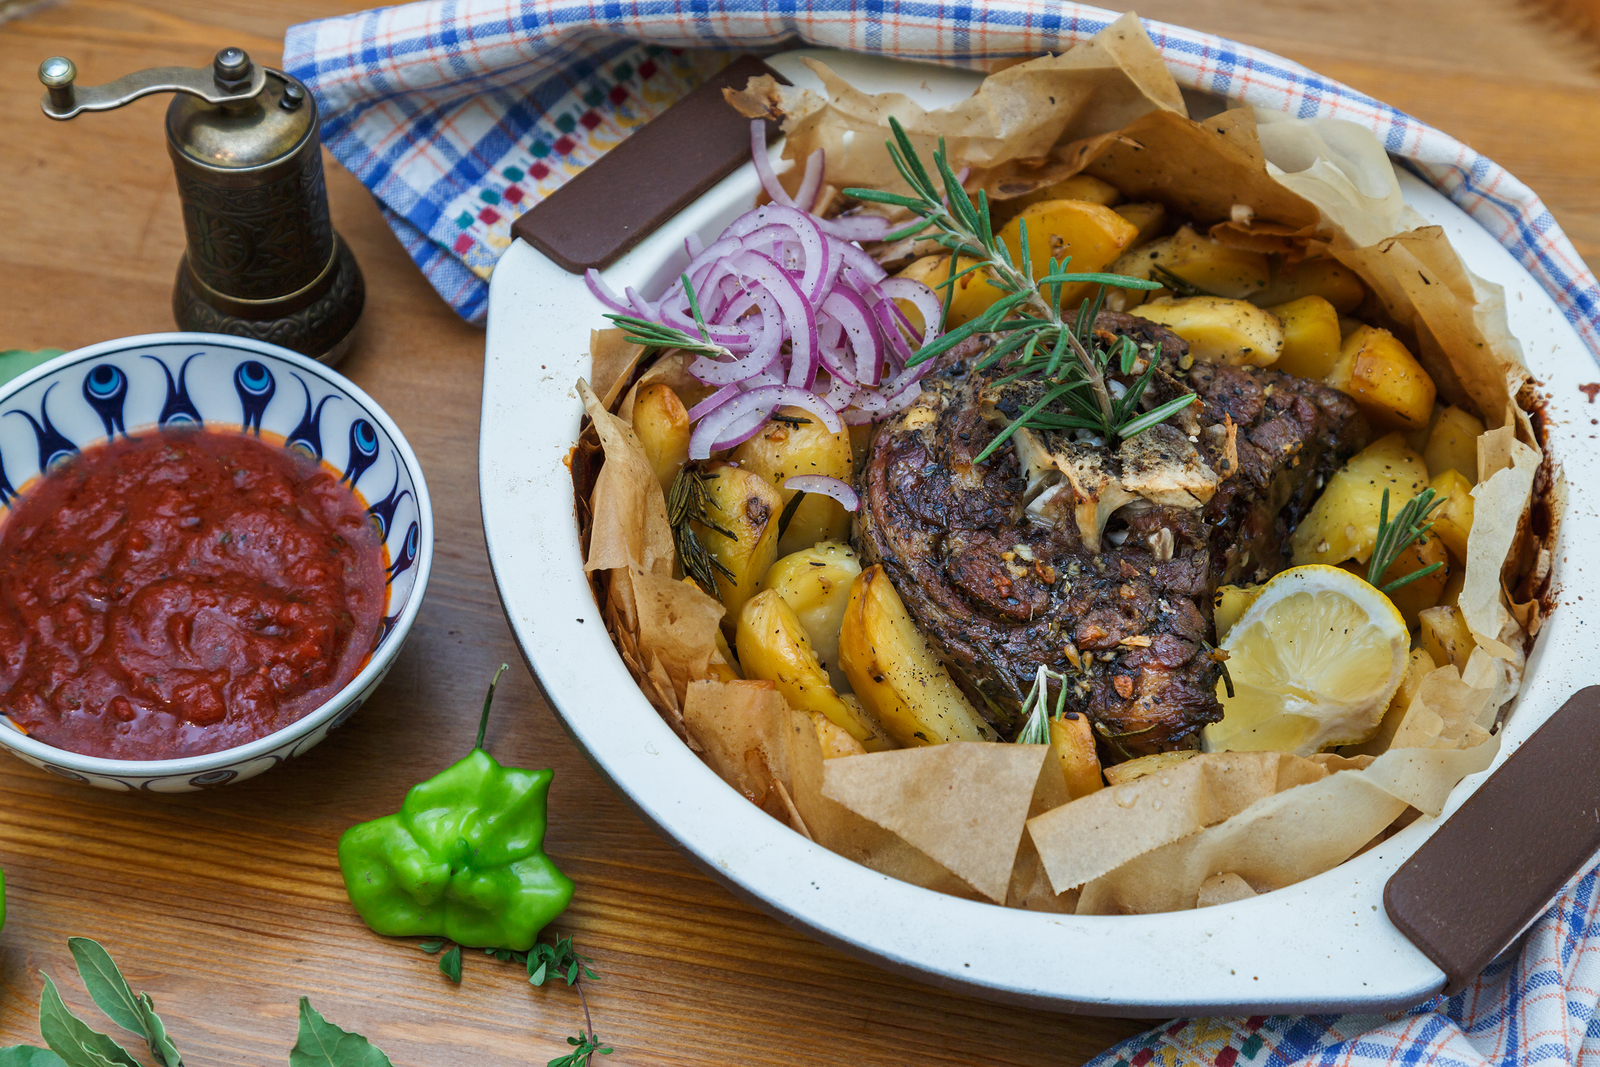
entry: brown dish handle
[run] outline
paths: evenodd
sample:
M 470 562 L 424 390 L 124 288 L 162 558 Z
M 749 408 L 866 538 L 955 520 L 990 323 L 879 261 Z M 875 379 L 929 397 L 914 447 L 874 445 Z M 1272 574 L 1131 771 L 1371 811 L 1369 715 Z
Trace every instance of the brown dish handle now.
M 1446 974 L 1446 993 L 1458 993 L 1546 909 L 1557 892 L 1600 848 L 1600 685 L 1581 690 L 1525 741 L 1389 880 L 1383 895 L 1391 922 Z
M 742 56 L 602 156 L 523 215 L 512 225 L 513 236 L 523 239 L 569 273 L 607 267 L 749 158 L 751 124 L 723 100 L 724 87 L 743 89 L 751 76 L 768 75 L 787 85 L 785 78 L 754 56 Z M 768 121 L 768 141 L 776 135 L 778 124 Z

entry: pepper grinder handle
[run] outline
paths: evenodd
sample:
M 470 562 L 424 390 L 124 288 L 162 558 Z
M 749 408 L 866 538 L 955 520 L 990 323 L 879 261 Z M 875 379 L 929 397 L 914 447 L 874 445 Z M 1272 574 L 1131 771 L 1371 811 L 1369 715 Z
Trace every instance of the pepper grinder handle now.
M 81 87 L 75 86 L 76 67 L 69 58 L 57 56 L 44 60 L 39 69 L 39 78 L 47 91 L 41 99 L 41 109 L 51 119 L 68 120 L 85 111 L 102 111 L 115 109 L 143 96 L 167 92 L 187 93 L 217 105 L 240 103 L 259 95 L 266 84 L 266 70 L 253 64 L 242 49 L 230 47 L 218 51 L 211 68 L 161 67 L 134 72 L 99 86 Z

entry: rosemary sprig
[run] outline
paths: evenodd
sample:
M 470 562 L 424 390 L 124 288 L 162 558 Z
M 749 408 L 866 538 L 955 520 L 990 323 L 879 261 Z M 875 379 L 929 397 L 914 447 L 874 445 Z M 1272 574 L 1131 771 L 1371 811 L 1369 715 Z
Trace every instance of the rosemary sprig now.
M 1387 595 L 1409 583 L 1431 575 L 1443 567 L 1442 561 L 1419 569 L 1386 584 L 1382 584 L 1384 575 L 1404 551 L 1432 530 L 1433 522 L 1422 523 L 1431 511 L 1443 502 L 1431 487 L 1425 489 L 1401 508 L 1393 521 L 1389 519 L 1389 490 L 1384 488 L 1380 509 L 1380 519 L 1377 536 L 1367 573 L 1368 582 Z
M 981 463 L 1018 429 L 1087 429 L 1113 442 L 1137 435 L 1177 413 L 1197 398 L 1191 392 L 1141 414 L 1137 407 L 1157 363 L 1154 353 L 1144 374 L 1121 398 L 1114 397 L 1106 379 L 1114 358 L 1124 375 L 1134 372 L 1140 354 L 1126 337 L 1104 345 L 1094 329 L 1107 286 L 1148 290 L 1163 288 L 1161 282 L 1102 272 L 1067 272 L 1068 261 L 1049 257 L 1044 277 L 1035 277 L 1026 224 L 1021 224 L 1017 259 L 995 233 L 986 192 L 980 190 L 975 201 L 964 189 L 950 166 L 943 137 L 933 159 L 940 180 L 936 184 L 898 120 L 889 118 L 893 139 L 886 143 L 891 159 L 913 195 L 853 188 L 843 192 L 858 199 L 902 207 L 918 218 L 886 241 L 924 233 L 951 253 L 948 275 L 934 287 L 944 293 L 944 317 L 948 319 L 957 281 L 978 271 L 1003 295 L 982 314 L 926 344 L 907 363 L 915 365 L 934 358 L 977 334 L 994 334 L 996 339 L 978 369 L 987 369 L 1007 358 L 1008 380 L 1037 373 L 1045 386 L 1043 397 L 1017 418 L 975 458 Z M 1097 285 L 1095 298 L 1082 302 L 1070 322 L 1061 309 L 1064 286 Z M 957 256 L 978 261 L 957 272 Z
M 1204 288 L 1161 265 L 1152 265 L 1151 272 L 1153 280 L 1162 282 L 1165 287 L 1182 297 L 1217 297 L 1221 295 Z
M 1053 719 L 1060 720 L 1065 710 L 1068 679 L 1066 675 L 1052 671 L 1041 664 L 1038 669 L 1035 682 L 1022 703 L 1021 710 L 1027 717 L 1025 724 L 1014 741 L 1019 744 L 1050 744 L 1049 721 Z M 1053 714 L 1049 711 L 1048 686 L 1052 679 L 1058 683 L 1058 696 Z
M 684 465 L 675 479 L 667 498 L 667 512 L 677 552 L 685 571 L 704 591 L 713 596 L 717 595 L 716 573 L 720 573 L 731 581 L 734 572 L 706 549 L 691 524 L 697 523 L 731 540 L 736 540 L 736 536 L 707 518 L 709 498 L 704 481 L 717 475 L 708 475 L 697 462 L 689 462 Z
M 690 308 L 699 331 L 698 337 L 677 328 L 633 316 L 611 313 L 604 316 L 626 331 L 623 340 L 650 348 L 675 348 L 712 357 L 732 357 L 729 349 L 712 341 L 687 273 L 680 276 Z

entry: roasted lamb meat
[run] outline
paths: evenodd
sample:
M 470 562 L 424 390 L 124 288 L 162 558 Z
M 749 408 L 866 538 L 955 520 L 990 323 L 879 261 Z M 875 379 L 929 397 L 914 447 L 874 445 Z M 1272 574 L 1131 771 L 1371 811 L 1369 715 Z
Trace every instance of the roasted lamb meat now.
M 1368 429 L 1349 398 L 1331 388 L 1273 370 L 1194 363 L 1184 342 L 1162 325 L 1107 311 L 1095 321 L 1097 336 L 1108 342 L 1126 335 L 1159 367 L 1142 403 L 1149 407 L 1191 390 L 1200 399 L 1166 422 L 1113 447 L 1084 431 L 1018 431 L 981 464 L 973 459 L 1044 387 L 1028 378 L 1007 382 L 1005 369 L 975 370 L 983 349 L 976 339 L 941 358 L 915 404 L 879 429 L 866 467 L 858 535 L 862 554 L 885 567 L 903 601 L 979 711 L 1007 737 L 1021 728 L 1021 702 L 1041 665 L 1068 676 L 1068 708 L 1088 715 L 1106 744 L 1131 754 L 1173 747 L 1222 714 L 1215 692 L 1223 668 L 1212 644 L 1212 599 L 1219 585 L 1262 581 L 1284 568 L 1288 535 L 1309 509 L 1325 479 L 1366 442 Z M 1112 390 L 1125 389 L 1132 376 L 1117 376 Z

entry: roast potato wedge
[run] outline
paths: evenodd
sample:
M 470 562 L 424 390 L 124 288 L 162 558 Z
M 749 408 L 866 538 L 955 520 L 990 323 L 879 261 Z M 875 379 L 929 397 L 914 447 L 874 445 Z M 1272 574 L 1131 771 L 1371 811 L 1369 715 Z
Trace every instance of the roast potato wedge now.
M 1284 340 L 1276 368 L 1301 377 L 1320 380 L 1331 373 L 1341 354 L 1342 338 L 1336 309 L 1323 297 L 1312 295 L 1267 309 L 1279 318 L 1284 328 Z
M 700 477 L 706 492 L 705 521 L 691 520 L 691 528 L 714 562 L 721 565 L 716 574 L 717 594 L 727 611 L 722 626 L 732 633 L 742 609 L 777 556 L 779 519 L 784 501 L 776 488 L 761 475 L 720 460 L 704 463 Z
M 794 611 L 775 590 L 765 590 L 747 601 L 739 617 L 736 642 L 740 664 L 748 677 L 772 681 L 792 708 L 824 716 L 864 747 L 886 748 L 874 731 L 838 695 L 812 649 L 805 630 Z
M 1431 418 L 1436 391 L 1435 384 L 1408 349 L 1388 331 L 1370 326 L 1363 326 L 1344 339 L 1339 358 L 1325 382 L 1349 395 L 1372 423 L 1380 428 L 1411 429 L 1425 427 Z
M 1370 557 L 1375 544 L 1384 490 L 1389 490 L 1389 512 L 1392 517 L 1427 485 L 1426 467 L 1420 455 L 1406 446 L 1402 434 L 1393 432 L 1365 448 L 1329 479 L 1320 497 L 1291 536 L 1292 562 L 1295 566 L 1313 563 L 1338 564 L 1350 559 L 1365 564 Z
M 1069 797 L 1074 800 L 1104 788 L 1104 783 L 1093 730 L 1086 716 L 1074 713 L 1073 718 L 1052 719 L 1049 723 L 1049 734 L 1053 753 L 1060 763 L 1066 783 Z
M 862 571 L 853 584 L 840 635 L 840 660 L 856 696 L 896 742 L 906 746 L 932 745 L 946 742 L 995 740 L 995 735 L 970 704 L 912 620 L 881 564 Z
M 1441 411 L 1422 450 L 1430 475 L 1436 478 L 1447 470 L 1454 470 L 1461 475 L 1470 487 L 1476 484 L 1478 475 L 1477 441 L 1485 431 L 1484 422 L 1460 407 L 1448 406 Z
M 1013 262 L 1021 264 L 1021 232 L 1026 226 L 1029 258 L 1035 279 L 1047 276 L 1050 258 L 1065 262 L 1065 271 L 1075 273 L 1103 271 L 1127 249 L 1139 234 L 1136 227 L 1107 206 L 1082 200 L 1048 200 L 1030 205 L 1003 227 L 998 236 L 1010 252 Z M 1062 287 L 1061 307 L 1073 308 L 1092 292 L 1093 286 L 1082 283 Z
M 634 430 L 644 449 L 646 457 L 662 486 L 664 496 L 668 494 L 677 475 L 687 460 L 691 429 L 688 411 L 675 391 L 665 383 L 656 383 L 640 390 L 636 396 L 632 416 Z
M 1152 301 L 1129 309 L 1131 314 L 1165 325 L 1189 343 L 1190 354 L 1199 361 L 1234 365 L 1268 366 L 1277 361 L 1285 340 L 1284 324 L 1274 314 L 1244 300 L 1201 296 L 1170 300 Z
M 1310 296 L 1318 296 L 1328 301 L 1342 315 L 1348 315 L 1359 307 L 1366 297 L 1366 287 L 1357 274 L 1328 255 L 1304 259 L 1294 266 L 1281 268 L 1267 284 L 1253 295 L 1252 299 L 1263 306 L 1279 305 Z
M 839 637 L 853 582 L 861 571 L 859 558 L 848 545 L 836 542 L 823 542 L 780 558 L 774 563 L 760 583 L 760 589 L 776 591 L 793 611 L 804 628 L 811 646 L 837 691 L 845 691 L 850 685 L 838 661 Z
M 848 484 L 852 481 L 853 455 L 849 433 L 842 424 L 838 433 L 831 432 L 815 417 L 797 408 L 785 408 L 756 435 L 735 448 L 729 458 L 742 468 L 765 478 L 777 489 L 786 507 L 797 491 L 782 488 L 788 478 L 799 475 L 818 475 L 836 478 Z M 798 503 L 778 542 L 778 554 L 787 554 L 825 540 L 839 541 L 849 536 L 850 516 L 839 502 L 823 494 L 809 493 Z

